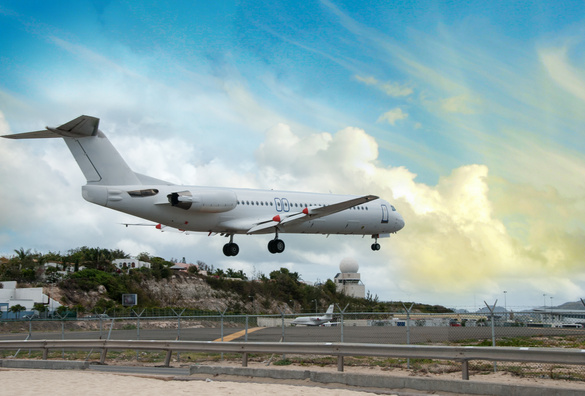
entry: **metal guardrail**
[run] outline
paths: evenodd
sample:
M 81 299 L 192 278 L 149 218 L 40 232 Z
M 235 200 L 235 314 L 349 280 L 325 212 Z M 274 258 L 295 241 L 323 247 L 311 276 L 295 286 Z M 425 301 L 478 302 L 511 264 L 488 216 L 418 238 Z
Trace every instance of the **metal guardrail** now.
M 169 366 L 172 353 L 177 352 L 242 353 L 243 357 L 242 366 L 247 367 L 248 353 L 287 354 L 304 354 L 338 356 L 338 371 L 343 371 L 343 356 L 368 356 L 402 358 L 419 358 L 458 361 L 462 363 L 462 379 L 469 380 L 468 362 L 472 360 L 503 361 L 577 365 L 585 365 L 585 349 L 506 347 L 465 347 L 379 344 L 345 343 L 295 343 L 261 342 L 164 341 L 154 340 L 147 341 L 139 340 L 29 340 L 27 341 L 0 341 L 0 350 L 31 349 L 43 349 L 43 359 L 47 360 L 49 349 L 68 349 L 72 350 L 89 349 L 102 350 L 100 362 L 104 364 L 108 349 L 120 350 L 132 349 L 139 350 L 166 351 L 165 366 Z

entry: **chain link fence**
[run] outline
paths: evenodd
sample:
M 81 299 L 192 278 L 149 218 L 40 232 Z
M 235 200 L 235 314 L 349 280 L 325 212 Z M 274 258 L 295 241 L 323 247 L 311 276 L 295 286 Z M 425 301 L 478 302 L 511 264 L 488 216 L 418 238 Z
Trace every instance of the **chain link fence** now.
M 294 326 L 292 321 L 299 316 L 308 317 L 321 315 L 280 314 L 276 315 L 227 315 L 223 312 L 199 314 L 185 310 L 129 310 L 90 315 L 84 318 L 9 320 L 0 322 L 1 338 L 54 339 L 111 339 L 219 341 L 330 342 L 470 346 L 548 347 L 555 348 L 576 348 L 585 349 L 585 312 L 561 313 L 551 311 L 511 313 L 507 312 L 428 314 L 402 312 L 394 313 L 345 313 L 338 308 L 331 320 L 319 326 Z M 491 362 L 471 362 L 469 368 L 471 372 L 505 371 L 515 375 L 585 380 L 585 366 L 551 365 L 523 363 Z M 346 365 L 375 364 L 431 372 L 461 371 L 458 363 L 405 359 L 387 359 L 374 362 L 370 359 L 362 360 L 355 358 L 347 360 Z M 330 363 L 324 358 L 320 358 L 320 364 L 335 364 L 333 358 Z M 298 357 L 301 362 L 308 357 Z

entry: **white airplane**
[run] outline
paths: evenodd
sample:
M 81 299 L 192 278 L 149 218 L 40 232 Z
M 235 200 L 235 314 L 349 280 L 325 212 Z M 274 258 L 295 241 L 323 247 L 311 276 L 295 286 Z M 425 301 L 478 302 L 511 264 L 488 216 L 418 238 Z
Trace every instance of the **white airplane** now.
M 334 304 L 331 304 L 328 308 L 324 316 L 309 317 L 303 316 L 295 318 L 291 324 L 292 325 L 320 326 L 331 321 L 333 318 L 332 314 L 334 309 Z
M 107 138 L 98 128 L 99 118 L 83 115 L 56 128 L 49 127 L 45 130 L 2 136 L 13 139 L 46 138 L 63 138 L 86 178 L 87 184 L 82 187 L 82 196 L 86 201 L 155 222 L 157 228 L 171 227 L 184 231 L 205 232 L 229 237 L 229 242 L 224 245 L 223 252 L 226 256 L 237 256 L 240 247 L 234 242 L 234 234 L 267 234 L 272 233 L 276 236 L 268 242 L 268 250 L 272 253 L 283 253 L 286 244 L 279 238 L 279 233 L 371 235 L 374 241 L 370 248 L 375 251 L 381 249 L 377 238 L 388 237 L 404 227 L 404 220 L 392 205 L 374 195 L 354 196 L 283 191 L 176 185 L 159 179 L 133 172 Z

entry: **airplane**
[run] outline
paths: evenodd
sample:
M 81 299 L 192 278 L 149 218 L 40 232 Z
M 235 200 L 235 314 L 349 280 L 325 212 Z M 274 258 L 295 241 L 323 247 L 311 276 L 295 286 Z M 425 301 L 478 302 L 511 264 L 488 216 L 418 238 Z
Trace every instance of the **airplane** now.
M 279 234 L 288 233 L 362 235 L 371 235 L 375 242 L 370 246 L 373 251 L 381 250 L 377 239 L 387 237 L 403 228 L 405 223 L 402 217 L 390 203 L 374 195 L 361 196 L 309 193 L 286 191 L 178 185 L 134 172 L 127 164 L 102 131 L 98 129 L 100 118 L 83 115 L 56 128 L 48 127 L 44 130 L 2 136 L 11 139 L 60 138 L 64 140 L 88 182 L 82 188 L 82 196 L 86 201 L 154 222 L 159 230 L 169 227 L 185 232 L 204 232 L 229 237 L 229 242 L 223 246 L 223 253 L 230 258 L 239 254 L 239 247 L 234 241 L 234 235 L 247 234 L 275 234 L 274 238 L 268 242 L 269 253 L 282 253 L 285 249 L 285 242 L 279 238 Z
M 334 304 L 331 304 L 328 308 L 324 316 L 309 317 L 303 316 L 295 318 L 291 323 L 291 325 L 319 326 L 329 322 L 334 318 L 332 316 L 334 308 Z

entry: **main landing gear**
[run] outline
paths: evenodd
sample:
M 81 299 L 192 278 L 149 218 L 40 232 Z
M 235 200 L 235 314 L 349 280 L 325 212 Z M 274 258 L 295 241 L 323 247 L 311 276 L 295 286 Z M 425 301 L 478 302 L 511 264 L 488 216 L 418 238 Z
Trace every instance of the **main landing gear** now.
M 285 242 L 278 238 L 278 233 L 276 233 L 276 238 L 268 242 L 268 249 L 270 253 L 274 254 L 278 253 L 282 253 L 285 249 Z M 239 251 L 239 246 L 233 242 L 233 235 L 229 235 L 230 237 L 230 242 L 225 244 L 223 247 L 223 251 L 224 255 L 229 257 L 238 255 Z
M 379 251 L 381 247 L 379 243 L 377 242 L 378 236 L 379 235 L 372 235 L 372 239 L 373 237 L 375 240 L 375 242 L 371 245 L 371 249 L 374 251 Z
M 282 253 L 285 249 L 285 242 L 280 239 L 278 239 L 278 230 L 276 233 L 275 239 L 269 241 L 268 245 L 268 249 L 270 253 L 274 254 L 278 253 Z
M 233 241 L 233 235 L 230 235 L 230 242 L 224 245 L 223 250 L 224 255 L 229 257 L 230 256 L 236 256 L 239 252 L 239 246 L 235 243 Z

